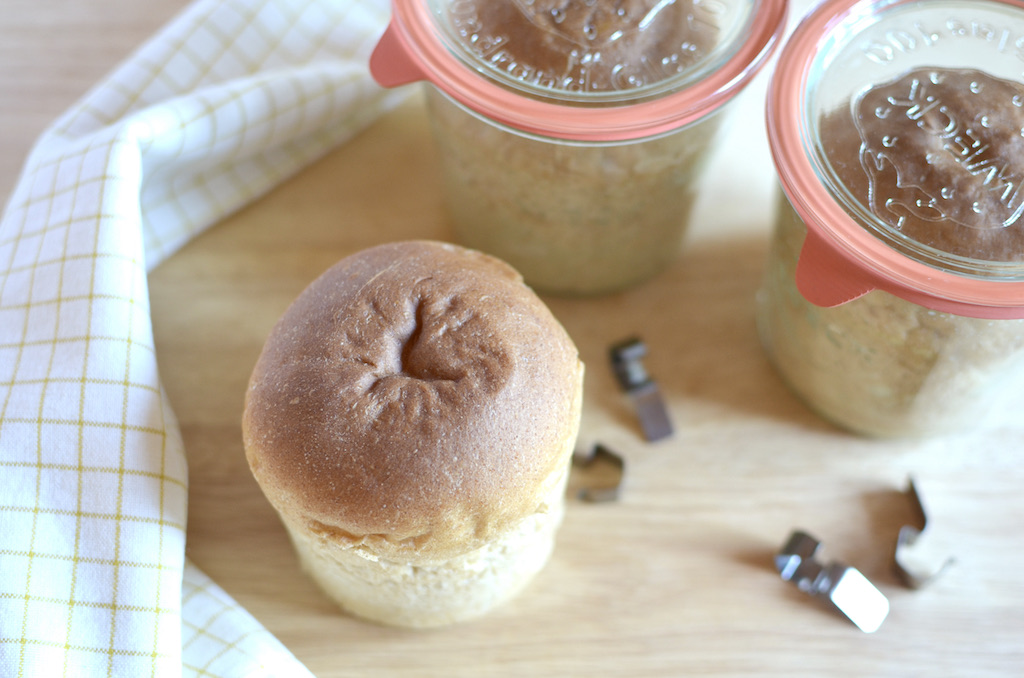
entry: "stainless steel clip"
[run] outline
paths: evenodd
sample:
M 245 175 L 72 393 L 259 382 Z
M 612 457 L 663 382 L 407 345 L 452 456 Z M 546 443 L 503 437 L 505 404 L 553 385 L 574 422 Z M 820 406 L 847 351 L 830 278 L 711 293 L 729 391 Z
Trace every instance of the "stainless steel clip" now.
M 925 539 L 928 520 L 926 511 L 917 484 L 911 477 L 908 482 L 908 493 L 913 500 L 919 512 L 922 527 L 919 529 L 910 525 L 905 525 L 900 529 L 895 550 L 895 569 L 909 588 L 918 589 L 930 583 L 955 562 L 954 558 L 936 550 L 935 546 Z
M 585 486 L 579 490 L 578 495 L 580 499 L 590 502 L 610 502 L 618 499 L 624 475 L 625 463 L 621 456 L 613 452 L 602 444 L 598 443 L 590 450 L 589 454 L 577 453 L 573 455 L 573 465 L 589 471 Z
M 649 376 L 641 360 L 647 355 L 647 347 L 641 340 L 634 338 L 611 346 L 610 353 L 612 365 L 620 385 L 630 397 L 637 412 L 645 438 L 652 442 L 668 437 L 673 433 L 673 428 L 658 386 Z
M 801 590 L 811 595 L 828 601 L 864 632 L 871 633 L 878 629 L 890 611 L 888 600 L 867 578 L 856 569 L 835 561 L 824 565 L 814 559 L 821 543 L 806 533 L 798 530 L 793 532 L 775 558 L 776 566 L 782 578 L 795 584 Z

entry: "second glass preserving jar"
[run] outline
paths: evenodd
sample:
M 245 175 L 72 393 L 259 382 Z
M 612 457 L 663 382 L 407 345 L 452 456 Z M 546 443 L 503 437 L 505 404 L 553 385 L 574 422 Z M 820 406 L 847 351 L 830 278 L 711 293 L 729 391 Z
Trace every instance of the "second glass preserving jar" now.
M 782 51 L 770 86 L 767 113 L 769 137 L 783 193 L 764 286 L 759 298 L 759 328 L 768 355 L 793 390 L 813 409 L 841 427 L 872 436 L 918 436 L 964 431 L 1000 421 L 1024 392 L 1024 128 L 1024 3 L 1007 0 L 917 0 L 827 0 L 799 25 Z

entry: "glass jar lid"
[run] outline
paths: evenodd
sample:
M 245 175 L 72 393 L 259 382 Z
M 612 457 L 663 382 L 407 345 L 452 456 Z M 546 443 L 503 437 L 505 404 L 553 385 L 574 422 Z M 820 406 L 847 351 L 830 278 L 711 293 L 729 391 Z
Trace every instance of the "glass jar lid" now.
M 1024 14 L 1024 3 L 1014 0 L 976 0 L 969 3 L 940 0 L 827 0 L 799 25 L 782 51 L 770 88 L 767 115 L 770 142 L 784 191 L 809 230 L 797 271 L 797 284 L 808 299 L 825 307 L 842 303 L 874 289 L 883 289 L 930 308 L 981 317 L 1024 317 Z
M 426 79 L 464 106 L 501 124 L 533 134 L 585 141 L 618 141 L 649 137 L 678 129 L 711 113 L 742 89 L 774 50 L 785 22 L 786 0 L 440 0 L 393 0 L 391 23 L 371 57 L 371 71 L 381 85 L 394 86 Z

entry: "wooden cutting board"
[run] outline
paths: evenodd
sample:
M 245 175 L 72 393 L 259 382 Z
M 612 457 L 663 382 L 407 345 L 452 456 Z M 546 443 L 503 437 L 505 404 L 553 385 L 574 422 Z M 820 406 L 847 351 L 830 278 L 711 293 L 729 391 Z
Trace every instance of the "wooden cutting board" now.
M 598 504 L 572 499 L 552 562 L 522 596 L 484 619 L 449 629 L 419 632 L 383 628 L 348 617 L 328 602 L 299 570 L 282 527 L 248 472 L 242 449 L 239 424 L 246 381 L 271 325 L 306 284 L 343 255 L 381 242 L 409 238 L 450 238 L 441 203 L 435 153 L 419 96 L 266 197 L 198 237 L 151 274 L 154 324 L 162 377 L 181 425 L 190 465 L 188 555 L 286 644 L 318 676 L 890 676 L 1009 676 L 1024 667 L 1024 588 L 1019 573 L 1024 544 L 1020 515 L 1024 515 L 1024 429 L 1011 427 L 972 436 L 925 441 L 883 442 L 854 437 L 824 424 L 793 398 L 765 360 L 754 327 L 754 305 L 765 258 L 774 198 L 771 165 L 759 123 L 762 78 L 740 101 L 723 135 L 724 144 L 711 165 L 694 224 L 676 264 L 656 280 L 623 294 L 594 299 L 545 299 L 574 338 L 588 367 L 581 446 L 601 442 L 625 458 L 625 478 L 618 501 Z M 772 556 L 798 526 L 822 540 L 825 559 L 842 559 L 872 580 L 891 601 L 891 614 L 878 632 L 869 635 L 778 577 Z M 650 348 L 645 364 L 662 389 L 676 430 L 672 438 L 651 445 L 643 440 L 630 402 L 617 387 L 607 356 L 608 346 L 633 334 Z M 906 481 L 913 474 L 929 507 L 930 538 L 957 556 L 958 563 L 929 589 L 907 590 L 893 572 L 893 551 L 900 526 L 919 523 Z

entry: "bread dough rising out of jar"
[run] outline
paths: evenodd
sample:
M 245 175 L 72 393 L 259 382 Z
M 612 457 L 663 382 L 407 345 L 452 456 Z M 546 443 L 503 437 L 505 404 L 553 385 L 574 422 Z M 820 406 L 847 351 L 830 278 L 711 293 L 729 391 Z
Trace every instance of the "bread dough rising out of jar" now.
M 914 257 L 925 253 L 939 260 L 995 270 L 1024 261 L 1024 85 L 996 78 L 978 70 L 922 67 L 864 91 L 847 106 L 827 112 L 818 123 L 823 152 L 837 181 L 875 219 L 865 220 L 863 226 L 896 250 Z M 920 435 L 965 430 L 992 420 L 1024 387 L 1024 320 L 969 317 L 932 310 L 879 289 L 840 306 L 823 308 L 806 301 L 795 285 L 796 269 L 807 228 L 789 201 L 782 201 L 760 308 L 761 333 L 772 360 L 799 396 L 824 417 L 853 431 L 882 436 Z

